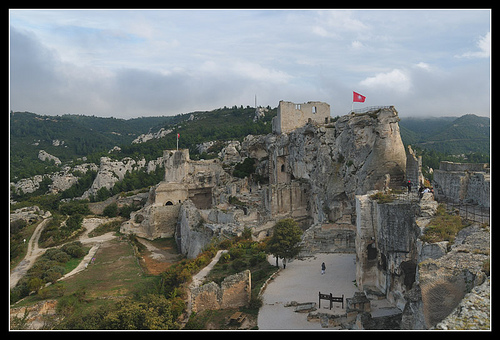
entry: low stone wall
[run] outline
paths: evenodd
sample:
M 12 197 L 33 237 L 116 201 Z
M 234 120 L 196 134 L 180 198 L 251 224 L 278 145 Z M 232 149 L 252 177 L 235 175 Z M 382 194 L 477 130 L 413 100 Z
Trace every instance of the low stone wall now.
M 213 282 L 191 289 L 192 311 L 198 313 L 207 310 L 213 310 L 242 307 L 248 304 L 251 296 L 251 273 L 248 269 L 239 273 L 226 277 L 220 286 Z

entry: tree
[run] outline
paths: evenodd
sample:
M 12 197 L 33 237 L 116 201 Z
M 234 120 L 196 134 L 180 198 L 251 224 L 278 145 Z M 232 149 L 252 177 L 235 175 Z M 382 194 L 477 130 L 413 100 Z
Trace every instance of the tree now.
M 37 277 L 33 277 L 35 278 L 31 278 L 28 282 L 28 287 L 30 291 L 33 291 L 38 292 L 44 285 L 44 284 L 43 280 Z
M 267 252 L 275 256 L 276 258 L 276 266 L 278 266 L 278 258 L 286 259 L 290 259 L 298 255 L 301 249 L 300 243 L 303 232 L 295 220 L 289 218 L 278 221 L 275 225 L 273 230 L 273 234 L 267 246 Z

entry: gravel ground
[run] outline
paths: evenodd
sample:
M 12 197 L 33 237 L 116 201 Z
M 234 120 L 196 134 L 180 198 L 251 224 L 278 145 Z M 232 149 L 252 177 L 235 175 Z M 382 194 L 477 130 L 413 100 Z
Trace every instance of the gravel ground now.
M 313 329 L 324 330 L 319 322 L 307 322 L 307 313 L 296 313 L 294 307 L 284 307 L 288 302 L 295 301 L 299 303 L 312 302 L 318 303 L 318 293 L 327 294 L 332 293 L 334 297 L 344 294 L 344 298 L 352 297 L 357 289 L 354 285 L 355 275 L 355 254 L 316 254 L 315 257 L 302 260 L 297 260 L 287 263 L 286 269 L 282 269 L 279 274 L 267 287 L 262 296 L 263 303 L 258 316 L 258 324 L 259 330 L 309 330 Z M 331 311 L 328 309 L 329 301 L 321 300 L 321 312 L 325 313 L 340 314 L 346 312 L 341 307 L 340 303 L 335 303 Z M 327 267 L 324 275 L 321 274 L 321 265 L 323 261 Z M 271 256 L 268 261 L 274 265 L 276 260 Z

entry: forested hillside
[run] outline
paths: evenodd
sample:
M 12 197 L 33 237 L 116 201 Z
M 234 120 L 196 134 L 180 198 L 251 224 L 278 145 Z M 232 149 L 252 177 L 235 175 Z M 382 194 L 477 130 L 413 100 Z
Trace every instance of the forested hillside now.
M 460 117 L 407 118 L 402 118 L 400 122 L 400 128 L 403 141 L 405 145 L 411 144 L 413 146 L 446 154 L 452 155 L 456 155 L 472 153 L 478 153 L 489 154 L 490 144 L 490 119 L 487 117 L 480 117 L 472 114 L 468 114 Z
M 271 132 L 271 120 L 276 114 L 276 109 L 270 109 L 266 115 L 254 123 L 255 108 L 234 106 L 230 108 L 225 107 L 211 111 L 187 113 L 174 116 L 137 118 L 128 120 L 79 115 L 43 116 L 27 112 L 11 112 L 10 117 L 10 177 L 13 182 L 23 178 L 54 172 L 61 169 L 52 162 L 43 162 L 37 158 L 39 151 L 43 150 L 59 158 L 63 164 L 75 164 L 78 158 L 86 157 L 88 162 L 99 163 L 100 156 L 107 156 L 119 159 L 130 157 L 137 159 L 144 158 L 148 161 L 161 156 L 164 149 L 176 148 L 176 134 L 180 133 L 179 147 L 188 148 L 195 158 L 197 153 L 196 144 L 212 140 L 221 141 L 235 139 L 242 140 L 247 134 L 265 134 Z M 150 140 L 145 143 L 132 144 L 131 142 L 140 135 L 150 132 L 156 132 L 162 128 L 173 131 L 164 138 Z M 115 146 L 119 146 L 121 150 L 108 153 Z
M 165 117 L 145 117 L 126 120 L 122 119 L 79 115 L 45 116 L 27 112 L 11 112 L 10 117 L 10 171 L 11 181 L 60 170 L 66 164 L 71 165 L 81 161 L 76 160 L 86 156 L 87 162 L 99 163 L 100 157 L 107 156 L 117 159 L 128 157 L 136 159 L 144 158 L 148 161 L 160 157 L 165 149 L 176 148 L 176 135 L 180 133 L 179 148 L 189 148 L 192 159 L 199 157 L 196 145 L 208 141 L 242 140 L 247 134 L 266 134 L 271 132 L 271 120 L 276 114 L 276 109 L 269 108 L 265 116 L 255 121 L 255 108 L 232 106 L 209 111 L 195 112 Z M 435 167 L 443 159 L 462 161 L 489 161 L 490 139 L 490 119 L 469 114 L 461 117 L 417 118 L 401 118 L 400 125 L 401 136 L 405 145 L 410 144 L 427 158 L 423 161 Z M 132 143 L 139 135 L 157 131 L 162 128 L 172 131 L 162 138 L 150 140 L 144 143 Z M 41 149 L 62 160 L 62 165 L 57 167 L 53 162 L 43 162 L 38 159 L 38 153 Z M 118 146 L 122 149 L 108 153 L 114 146 Z

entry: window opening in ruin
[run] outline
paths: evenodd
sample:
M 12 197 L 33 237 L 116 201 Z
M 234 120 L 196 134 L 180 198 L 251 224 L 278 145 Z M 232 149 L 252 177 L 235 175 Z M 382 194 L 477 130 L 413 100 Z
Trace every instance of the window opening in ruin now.
M 281 172 L 285 172 L 285 166 L 283 163 L 281 166 Z
M 295 104 L 295 108 L 296 110 L 300 110 L 301 108 L 301 104 Z
M 416 263 L 412 261 L 403 261 L 400 266 L 404 274 L 404 285 L 405 285 L 407 289 L 411 289 L 412 285 L 415 281 L 416 277 Z
M 170 201 L 167 201 L 165 205 L 168 206 L 172 205 L 174 204 Z
M 387 269 L 387 261 L 386 257 L 382 252 L 381 254 L 381 259 L 380 263 L 382 268 L 382 270 L 386 271 Z
M 376 245 L 372 243 L 367 246 L 367 259 L 370 260 L 375 260 L 377 257 L 377 250 L 375 246 Z
M 317 112 L 317 110 L 316 106 L 312 106 L 312 114 L 316 114 Z

